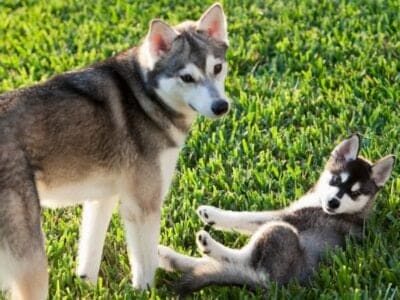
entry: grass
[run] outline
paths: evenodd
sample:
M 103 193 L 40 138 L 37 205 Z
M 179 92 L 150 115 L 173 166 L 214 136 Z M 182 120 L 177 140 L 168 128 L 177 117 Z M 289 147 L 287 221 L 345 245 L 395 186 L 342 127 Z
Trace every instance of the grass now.
M 181 154 L 175 179 L 163 210 L 161 243 L 195 256 L 194 233 L 203 226 L 195 214 L 196 207 L 202 204 L 212 204 L 226 209 L 245 210 L 273 209 L 286 205 L 303 194 L 314 182 L 335 143 L 356 130 L 363 135 L 361 154 L 375 160 L 389 153 L 399 154 L 400 98 L 400 1 L 367 0 L 341 1 L 319 0 L 253 0 L 223 1 L 229 20 L 230 48 L 228 55 L 230 70 L 226 85 L 227 92 L 235 104 L 228 117 L 214 123 L 203 118 L 198 119 Z M 188 18 L 197 19 L 211 1 L 122 1 L 0 0 L 0 91 L 9 90 L 44 80 L 57 73 L 81 67 L 103 59 L 138 43 L 147 31 L 149 21 L 156 16 L 174 24 Z M 310 287 L 305 288 L 293 283 L 286 287 L 271 286 L 270 298 L 279 299 L 293 298 L 302 299 L 392 299 L 400 297 L 400 193 L 399 164 L 390 181 L 378 197 L 375 211 L 366 229 L 364 242 L 360 244 L 349 242 L 348 250 L 332 253 L 326 264 L 317 272 Z M 74 276 L 81 208 L 44 210 L 44 223 L 50 267 L 50 299 L 155 299 L 172 297 L 165 284 L 178 276 L 159 271 L 156 279 L 157 287 L 150 292 L 136 292 L 131 288 L 129 266 L 125 248 L 124 234 L 119 217 L 115 214 L 108 232 L 98 286 L 89 286 Z M 195 295 L 195 299 L 251 299 L 258 297 L 238 288 L 209 288 Z M 230 246 L 239 247 L 246 241 L 242 236 L 213 232 L 214 236 Z

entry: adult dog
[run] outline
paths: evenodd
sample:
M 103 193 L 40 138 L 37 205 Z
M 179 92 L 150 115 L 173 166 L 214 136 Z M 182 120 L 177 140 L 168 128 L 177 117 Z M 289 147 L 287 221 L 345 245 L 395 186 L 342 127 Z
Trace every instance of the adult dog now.
M 148 34 L 140 46 L 132 48 L 109 59 L 86 68 L 56 76 L 46 82 L 27 88 L 0 95 L 0 281 L 15 299 L 46 299 L 48 284 L 47 263 L 40 221 L 40 206 L 61 206 L 83 203 L 83 218 L 79 248 L 78 275 L 91 281 L 96 281 L 100 263 L 105 234 L 117 199 L 121 200 L 120 210 L 125 226 L 134 287 L 140 289 L 151 286 L 158 263 L 157 254 L 160 226 L 160 211 L 163 199 L 169 187 L 179 152 L 197 112 L 212 118 L 220 117 L 229 110 L 229 103 L 224 91 L 224 82 L 227 69 L 225 58 L 228 42 L 225 16 L 221 5 L 217 4 L 208 9 L 197 22 L 187 21 L 173 28 L 160 20 L 153 20 Z

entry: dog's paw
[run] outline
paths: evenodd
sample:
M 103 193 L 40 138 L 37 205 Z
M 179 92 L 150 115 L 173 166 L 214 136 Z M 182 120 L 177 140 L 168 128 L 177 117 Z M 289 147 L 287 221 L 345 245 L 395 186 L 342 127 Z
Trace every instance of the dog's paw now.
M 92 276 L 88 275 L 85 273 L 77 273 L 76 276 L 77 276 L 82 280 L 89 284 L 95 285 L 97 282 L 97 276 Z
M 197 212 L 201 220 L 206 224 L 211 226 L 215 224 L 219 214 L 221 210 L 215 207 L 211 206 L 200 206 L 197 210 Z
M 197 245 L 201 253 L 208 255 L 211 253 L 212 244 L 213 240 L 209 233 L 203 230 L 202 230 L 197 233 L 196 238 Z

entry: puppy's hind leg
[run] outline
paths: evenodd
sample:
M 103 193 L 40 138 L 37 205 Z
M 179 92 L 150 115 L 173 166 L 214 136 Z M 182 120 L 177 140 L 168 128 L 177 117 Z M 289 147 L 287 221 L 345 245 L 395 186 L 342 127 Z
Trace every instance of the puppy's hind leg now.
M 282 284 L 286 284 L 290 280 L 295 278 L 302 282 L 308 273 L 314 266 L 309 264 L 305 251 L 302 245 L 296 228 L 285 222 L 272 222 L 264 225 L 252 236 L 248 244 L 249 249 L 251 249 L 250 264 L 253 269 L 263 270 L 268 272 L 270 279 Z
M 215 240 L 210 236 L 208 232 L 203 230 L 198 232 L 196 241 L 199 248 L 202 253 L 208 256 L 213 258 L 218 261 L 222 261 L 234 263 L 244 263 L 248 260 L 249 254 L 246 247 L 239 249 L 232 249 L 225 246 Z
M 208 259 L 207 257 L 201 257 L 201 258 L 184 255 L 177 252 L 170 248 L 165 246 L 159 245 L 158 247 L 159 267 L 165 270 L 170 271 L 176 271 L 189 272 L 198 266 L 206 263 Z

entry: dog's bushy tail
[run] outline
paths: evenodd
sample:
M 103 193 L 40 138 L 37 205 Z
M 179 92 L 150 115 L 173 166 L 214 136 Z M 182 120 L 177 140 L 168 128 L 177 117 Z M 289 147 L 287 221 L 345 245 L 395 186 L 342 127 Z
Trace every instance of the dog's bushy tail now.
M 266 288 L 267 280 L 266 276 L 261 274 L 250 268 L 242 265 L 237 265 L 230 263 L 211 261 L 209 263 L 196 267 L 191 273 L 185 273 L 179 281 L 174 285 L 174 289 L 177 294 L 182 297 L 186 296 L 201 289 L 211 285 L 224 286 L 232 286 L 245 287 L 252 291 L 262 290 L 266 293 Z

